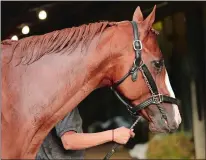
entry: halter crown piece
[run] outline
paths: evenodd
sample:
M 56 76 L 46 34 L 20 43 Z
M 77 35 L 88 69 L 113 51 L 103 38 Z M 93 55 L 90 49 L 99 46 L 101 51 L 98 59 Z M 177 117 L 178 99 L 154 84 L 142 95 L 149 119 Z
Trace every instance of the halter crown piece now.
M 142 44 L 140 40 L 139 41 L 138 27 L 136 22 L 132 21 L 131 22 L 133 29 L 134 37 L 133 46 L 135 53 L 135 58 L 131 68 L 130 69 L 127 74 L 111 86 L 111 89 L 123 104 L 127 107 L 127 109 L 132 116 L 137 117 L 137 119 L 132 126 L 132 129 L 140 119 L 138 112 L 139 111 L 151 105 L 152 104 L 157 106 L 161 114 L 163 119 L 167 120 L 167 116 L 164 110 L 161 106 L 162 103 L 168 103 L 175 104 L 179 106 L 181 102 L 177 99 L 166 95 L 163 95 L 159 93 L 155 82 L 151 74 L 146 65 L 142 60 L 141 56 Z M 146 84 L 150 91 L 151 95 L 152 96 L 141 103 L 137 105 L 133 105 L 128 99 L 116 90 L 117 87 L 127 78 L 131 75 L 131 78 L 134 83 L 137 79 L 138 75 L 138 69 L 142 74 Z M 112 148 L 110 152 L 108 152 L 104 159 L 105 160 L 109 159 L 115 152 L 118 148 L 119 144 L 116 143 Z

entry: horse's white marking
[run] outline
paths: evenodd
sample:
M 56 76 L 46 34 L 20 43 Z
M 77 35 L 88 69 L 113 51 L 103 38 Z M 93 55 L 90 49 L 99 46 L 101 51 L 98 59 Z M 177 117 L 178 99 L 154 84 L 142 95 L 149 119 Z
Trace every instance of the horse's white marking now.
M 174 118 L 177 124 L 179 125 L 181 122 L 182 121 L 181 118 L 179 111 L 178 106 L 174 104 L 172 104 L 172 106 L 174 111 L 174 115 L 175 117 Z M 167 89 L 168 90 L 171 97 L 175 98 L 175 95 L 172 88 L 169 80 L 169 77 L 166 71 L 165 78 L 165 82 Z

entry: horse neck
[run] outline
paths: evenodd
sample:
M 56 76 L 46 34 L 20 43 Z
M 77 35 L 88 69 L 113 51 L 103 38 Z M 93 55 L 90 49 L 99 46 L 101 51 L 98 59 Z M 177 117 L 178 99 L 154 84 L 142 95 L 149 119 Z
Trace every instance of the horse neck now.
M 32 97 L 29 102 L 29 98 L 24 95 L 24 99 L 26 99 L 31 105 L 31 100 L 35 101 L 30 107 L 30 112 L 33 116 L 29 117 L 35 117 L 36 129 L 35 134 L 42 138 L 44 138 L 51 128 L 61 119 L 69 112 L 74 108 L 87 96 L 95 89 L 102 86 L 109 85 L 109 81 L 107 81 L 109 71 L 112 66 L 112 60 L 110 54 L 110 48 L 105 41 L 109 43 L 109 37 L 111 38 L 109 33 L 105 34 L 103 33 L 100 41 L 98 35 L 93 39 L 87 50 L 81 52 L 81 43 L 77 49 L 68 55 L 66 54 L 51 54 L 42 58 L 31 65 L 30 70 L 32 75 L 28 76 L 32 84 L 39 84 L 38 89 L 33 88 L 32 91 L 35 91 Z M 36 152 L 32 146 L 33 140 L 35 144 L 36 142 L 35 138 L 32 138 L 30 145 L 30 148 L 28 145 L 29 150 Z M 34 104 L 38 101 L 38 104 L 47 104 L 45 105 L 35 106 Z M 98 42 L 100 44 L 99 48 L 96 46 Z M 39 109 L 32 108 L 32 105 L 37 108 Z M 39 115 L 37 120 L 35 115 Z M 108 61 L 108 57 L 110 57 L 110 61 Z M 37 69 L 39 73 L 37 75 Z M 43 139 L 39 140 L 42 141 Z
M 39 104 L 45 104 L 45 106 L 53 106 L 52 110 L 55 112 L 60 109 L 61 106 L 67 104 L 67 112 L 74 107 L 79 103 L 96 88 L 104 86 L 109 84 L 107 80 L 104 79 L 108 78 L 108 71 L 111 66 L 107 59 L 110 55 L 109 47 L 104 47 L 100 49 L 96 48 L 97 42 L 101 43 L 98 38 L 97 35 L 92 41 L 90 45 L 87 50 L 81 52 L 81 43 L 76 50 L 69 54 L 65 53 L 64 55 L 60 53 L 47 55 L 43 57 L 28 67 L 27 71 L 29 75 L 26 80 L 30 81 L 30 84 L 34 84 L 36 86 L 31 88 L 31 92 L 34 92 L 32 97 L 33 101 L 41 99 L 43 100 Z M 38 90 L 34 89 L 38 87 Z M 31 103 L 31 101 L 28 102 Z

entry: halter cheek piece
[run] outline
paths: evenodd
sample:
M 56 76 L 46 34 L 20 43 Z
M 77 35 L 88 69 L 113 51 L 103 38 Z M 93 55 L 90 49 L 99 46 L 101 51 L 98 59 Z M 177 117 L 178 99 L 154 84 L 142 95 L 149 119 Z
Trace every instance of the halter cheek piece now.
M 164 119 L 167 120 L 167 117 L 163 109 L 160 105 L 162 103 L 169 103 L 173 104 L 180 105 L 180 101 L 178 99 L 164 95 L 163 95 L 159 93 L 155 82 L 150 72 L 147 67 L 143 62 L 141 58 L 142 42 L 139 40 L 138 29 L 136 22 L 132 21 L 131 22 L 133 29 L 134 36 L 133 47 L 135 51 L 135 58 L 132 66 L 126 75 L 124 76 L 111 87 L 115 94 L 126 106 L 129 112 L 132 116 L 138 116 L 138 111 L 147 107 L 152 104 L 156 105 L 160 111 Z M 151 97 L 147 99 L 143 102 L 137 105 L 136 106 L 132 104 L 129 100 L 116 90 L 116 89 L 125 79 L 131 75 L 131 78 L 134 83 L 137 79 L 138 73 L 138 69 L 142 74 L 145 81 L 145 82 L 151 93 Z

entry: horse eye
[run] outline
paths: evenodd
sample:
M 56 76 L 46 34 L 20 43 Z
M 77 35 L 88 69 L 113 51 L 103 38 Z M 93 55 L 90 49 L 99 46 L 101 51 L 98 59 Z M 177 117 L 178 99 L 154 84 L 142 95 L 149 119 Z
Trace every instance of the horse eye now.
M 155 68 L 156 68 L 158 72 L 162 72 L 161 71 L 163 67 L 163 61 L 153 61 L 153 64 Z

